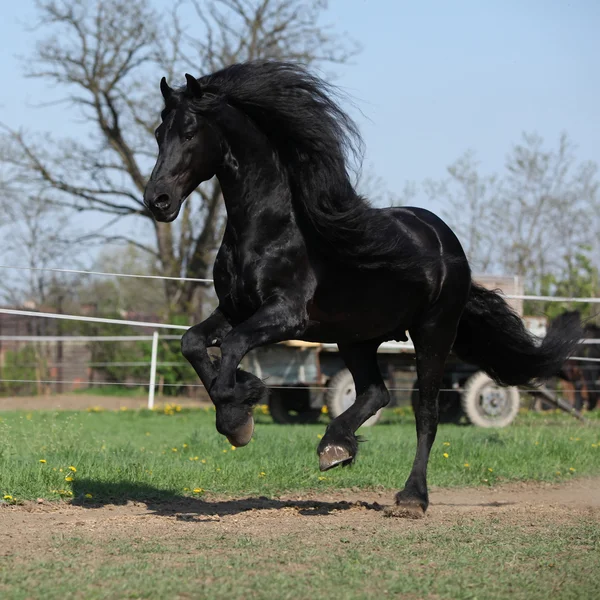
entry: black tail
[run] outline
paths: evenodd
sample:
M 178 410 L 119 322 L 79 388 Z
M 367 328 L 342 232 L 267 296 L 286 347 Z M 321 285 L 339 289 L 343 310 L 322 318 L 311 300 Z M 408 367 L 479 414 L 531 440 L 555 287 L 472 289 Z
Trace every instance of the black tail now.
M 464 361 L 477 365 L 498 382 L 507 385 L 526 385 L 556 375 L 560 370 L 564 362 L 576 347 L 582 336 L 582 332 L 578 313 L 565 313 L 552 322 L 543 341 L 528 332 L 521 319 L 498 293 L 486 289 L 473 283 L 467 303 L 459 324 L 453 350 Z

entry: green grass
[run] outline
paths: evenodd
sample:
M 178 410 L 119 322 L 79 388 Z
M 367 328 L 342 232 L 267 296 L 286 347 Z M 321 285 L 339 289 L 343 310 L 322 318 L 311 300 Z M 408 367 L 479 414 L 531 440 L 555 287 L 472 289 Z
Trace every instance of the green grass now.
M 184 410 L 171 414 L 143 411 L 91 412 L 8 412 L 0 414 L 0 501 L 5 494 L 13 500 L 75 498 L 91 502 L 157 499 L 178 496 L 196 496 L 206 493 L 235 496 L 260 494 L 269 496 L 315 488 L 377 487 L 400 488 L 407 476 L 416 450 L 413 417 L 387 413 L 386 422 L 360 432 L 369 440 L 362 445 L 356 464 L 350 469 L 338 469 L 322 474 L 318 471 L 315 449 L 325 426 L 278 426 L 262 415 L 256 427 L 255 439 L 247 447 L 234 450 L 214 429 L 214 413 L 210 410 Z M 585 427 L 569 416 L 554 414 L 524 414 L 510 427 L 500 430 L 485 430 L 467 426 L 441 425 L 432 454 L 429 473 L 429 484 L 439 486 L 472 486 L 518 480 L 560 481 L 574 476 L 600 474 L 600 420 L 594 419 Z
M 112 535 L 102 544 L 84 532 L 56 534 L 46 554 L 25 561 L 10 557 L 0 564 L 0 591 L 12 600 L 82 598 L 231 598 L 282 599 L 310 598 L 328 600 L 341 597 L 351 599 L 397 597 L 413 599 L 530 600 L 596 598 L 600 583 L 600 527 L 592 521 L 580 519 L 570 523 L 559 523 L 546 519 L 531 527 L 504 525 L 499 518 L 457 521 L 452 527 L 436 525 L 391 532 L 384 527 L 368 532 L 359 528 L 330 529 L 319 539 L 305 534 L 241 536 L 237 527 L 208 532 L 200 526 L 190 532 L 156 539 Z

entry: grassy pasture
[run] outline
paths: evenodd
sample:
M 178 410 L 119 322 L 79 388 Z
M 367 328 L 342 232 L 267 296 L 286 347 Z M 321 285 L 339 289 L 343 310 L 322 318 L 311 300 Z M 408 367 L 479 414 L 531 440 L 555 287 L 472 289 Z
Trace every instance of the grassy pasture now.
M 237 496 L 241 494 L 275 496 L 283 492 L 354 487 L 396 489 L 401 487 L 409 472 L 415 448 L 414 420 L 409 413 L 390 412 L 382 423 L 361 432 L 366 438 L 354 467 L 334 470 L 323 474 L 318 471 L 315 450 L 325 425 L 281 426 L 271 423 L 269 417 L 258 412 L 255 438 L 247 447 L 235 449 L 214 429 L 214 413 L 210 410 L 194 410 L 169 407 L 161 411 L 13 412 L 0 413 L 0 500 L 15 502 L 22 500 L 72 498 L 82 501 L 101 502 L 130 499 L 141 500 L 212 494 Z M 600 473 L 600 420 L 596 418 L 586 427 L 564 414 L 522 414 L 513 426 L 500 430 L 486 430 L 467 426 L 441 425 L 432 454 L 429 473 L 430 484 L 443 487 L 489 485 L 510 481 L 559 481 L 576 476 Z

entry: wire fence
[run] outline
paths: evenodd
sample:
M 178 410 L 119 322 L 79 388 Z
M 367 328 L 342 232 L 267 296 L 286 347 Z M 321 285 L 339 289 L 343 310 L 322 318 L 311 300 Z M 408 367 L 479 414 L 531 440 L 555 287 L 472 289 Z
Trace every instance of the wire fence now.
M 147 404 L 150 409 L 154 407 L 155 393 L 157 385 L 157 369 L 162 368 L 190 368 L 187 362 L 172 360 L 158 360 L 159 341 L 169 342 L 181 339 L 181 335 L 159 334 L 159 330 L 176 330 L 184 332 L 189 326 L 158 322 L 108 318 L 7 308 L 0 308 L 0 314 L 38 319 L 39 318 L 155 329 L 152 335 L 110 335 L 88 336 L 32 335 L 14 336 L 0 335 L 0 343 L 45 344 L 57 344 L 64 349 L 64 344 L 127 343 L 151 342 L 149 360 L 118 360 L 108 361 L 88 360 L 85 365 L 89 373 L 101 369 L 142 369 L 148 369 L 148 379 L 144 381 L 133 381 L 127 378 L 117 381 L 110 381 L 78 377 L 73 379 L 61 378 L 59 373 L 73 365 L 72 361 L 60 359 L 50 360 L 46 356 L 44 362 L 44 372 L 54 371 L 58 376 L 48 378 L 6 377 L 0 379 L 0 385 L 8 386 L 22 384 L 65 386 L 121 386 L 125 388 L 148 388 Z M 27 267 L 0 265 L 0 269 L 12 269 L 32 271 L 45 271 L 92 276 L 132 278 L 162 280 L 178 280 L 183 282 L 212 283 L 212 279 L 176 277 L 68 269 Z M 512 299 L 551 302 L 600 303 L 600 298 L 559 297 L 505 294 L 505 298 Z M 170 382 L 162 380 L 159 388 L 195 389 L 204 388 L 203 384 L 184 381 Z M 323 391 L 327 386 L 311 382 L 306 385 L 269 385 L 274 389 L 295 389 Z M 38 368 L 40 374 L 39 361 L 12 363 L 13 371 Z M 576 357 L 569 360 L 592 363 L 600 362 L 600 358 Z M 412 392 L 413 388 L 390 386 L 390 391 Z M 396 344 L 405 352 L 413 350 L 411 343 Z M 599 344 L 600 339 L 581 340 L 583 344 Z M 439 390 L 443 392 L 462 391 L 461 386 Z M 529 393 L 525 390 L 520 391 L 524 394 Z

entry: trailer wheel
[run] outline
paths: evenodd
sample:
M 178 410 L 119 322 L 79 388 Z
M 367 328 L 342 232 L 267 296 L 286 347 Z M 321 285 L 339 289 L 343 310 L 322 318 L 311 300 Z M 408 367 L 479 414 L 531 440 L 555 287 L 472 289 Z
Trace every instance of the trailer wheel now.
M 514 387 L 503 387 L 496 384 L 484 371 L 478 371 L 466 381 L 461 397 L 462 408 L 468 420 L 474 425 L 487 428 L 508 426 L 515 418 L 518 412 L 520 404 L 520 398 L 518 388 Z
M 280 424 L 313 424 L 318 422 L 321 413 L 320 409 L 315 409 L 310 407 L 310 390 L 293 388 L 288 389 L 282 388 L 270 389 L 269 406 L 269 411 L 274 421 Z
M 328 388 L 325 393 L 325 403 L 331 418 L 335 418 L 347 410 L 356 401 L 356 394 L 354 381 L 350 372 L 347 368 L 336 373 L 329 381 Z M 372 426 L 381 418 L 382 408 L 377 413 L 368 419 L 362 426 Z

